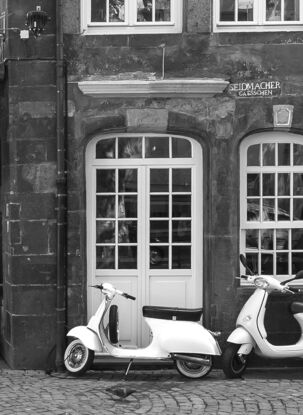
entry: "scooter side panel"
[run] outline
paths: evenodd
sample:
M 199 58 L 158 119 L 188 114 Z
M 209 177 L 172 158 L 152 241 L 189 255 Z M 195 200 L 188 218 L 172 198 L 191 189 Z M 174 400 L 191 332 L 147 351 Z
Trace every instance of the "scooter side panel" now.
M 77 326 L 70 330 L 67 334 L 67 336 L 72 337 L 74 337 L 78 339 L 88 348 L 95 351 L 102 351 L 102 346 L 100 340 L 97 335 L 97 334 L 90 330 L 85 326 Z
M 165 321 L 158 340 L 161 345 L 161 348 L 170 353 L 186 353 L 197 354 L 218 355 L 222 354 L 220 348 L 217 342 L 211 334 L 204 327 L 197 323 L 192 322 L 170 321 Z

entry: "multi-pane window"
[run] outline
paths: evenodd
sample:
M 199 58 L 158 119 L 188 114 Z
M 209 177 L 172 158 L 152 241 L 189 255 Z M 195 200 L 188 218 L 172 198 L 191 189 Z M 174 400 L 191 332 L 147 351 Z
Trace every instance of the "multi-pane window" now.
M 302 30 L 303 16 L 303 6 L 300 0 L 214 0 L 215 12 L 215 30 L 229 31 L 236 30 L 250 31 L 273 30 L 287 30 L 291 29 L 296 30 Z
M 192 178 L 193 172 L 191 159 L 193 158 L 192 144 L 189 140 L 180 137 L 153 135 L 148 136 L 132 135 L 125 135 L 103 139 L 96 142 L 94 157 L 101 162 L 95 170 L 95 198 L 94 202 L 95 220 L 94 224 L 95 234 L 96 269 L 121 270 L 137 269 L 140 251 L 142 256 L 146 246 L 148 264 L 150 270 L 163 269 L 169 270 L 176 269 L 192 269 L 193 226 L 192 203 L 193 199 L 192 188 Z
M 242 165 L 241 184 L 241 244 L 240 249 L 246 256 L 249 264 L 256 273 L 267 274 L 284 277 L 293 275 L 303 268 L 303 143 L 292 134 L 287 136 L 277 133 L 268 133 L 246 140 L 242 146 L 241 161 Z
M 82 16 L 83 28 L 87 34 L 104 33 L 110 34 L 119 33 L 152 33 L 181 32 L 182 0 L 82 0 Z

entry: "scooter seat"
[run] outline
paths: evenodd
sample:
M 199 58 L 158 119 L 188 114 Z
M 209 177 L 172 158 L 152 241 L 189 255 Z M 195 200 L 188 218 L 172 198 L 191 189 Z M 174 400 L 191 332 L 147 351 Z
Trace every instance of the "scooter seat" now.
M 290 311 L 293 313 L 291 314 L 303 313 L 303 302 L 292 302 L 294 303 L 290 304 Z
M 192 309 L 182 308 L 175 308 L 156 306 L 143 306 L 143 316 L 146 317 L 157 319 L 173 320 L 190 321 L 196 322 L 200 320 L 201 316 L 202 316 L 203 308 Z

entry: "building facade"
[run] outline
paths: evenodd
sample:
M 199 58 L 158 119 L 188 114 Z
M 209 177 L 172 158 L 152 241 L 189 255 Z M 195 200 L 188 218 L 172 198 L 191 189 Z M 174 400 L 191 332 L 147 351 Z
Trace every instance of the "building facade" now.
M 303 45 L 303 8 L 299 1 L 197 0 L 163 0 L 128 2 L 121 0 L 42 0 L 39 5 L 49 18 L 39 37 L 25 25 L 27 12 L 36 10 L 36 2 L 1 1 L 3 26 L 1 86 L 2 220 L 2 270 L 1 348 L 3 356 L 12 368 L 46 368 L 60 365 L 66 329 L 86 322 L 100 299 L 90 286 L 97 282 L 107 281 L 137 297 L 137 302 L 119 301 L 121 341 L 125 344 L 147 344 L 150 335 L 139 315 L 144 304 L 190 307 L 204 306 L 203 320 L 209 329 L 222 331 L 221 346 L 233 327 L 239 310 L 253 289 L 234 279 L 241 271 L 238 254 L 244 253 L 255 272 L 272 274 L 284 280 L 302 269 L 303 247 L 303 63 L 301 58 Z M 300 334 L 297 326 L 286 312 L 290 297 L 272 296 L 266 319 L 270 340 L 277 343 L 295 341 Z

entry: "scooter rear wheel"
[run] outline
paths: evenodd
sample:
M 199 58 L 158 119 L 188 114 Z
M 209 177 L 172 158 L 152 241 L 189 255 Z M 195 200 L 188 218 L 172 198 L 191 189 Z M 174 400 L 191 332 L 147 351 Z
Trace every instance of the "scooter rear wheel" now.
M 75 339 L 68 345 L 65 351 L 64 358 L 64 363 L 66 368 L 71 375 L 79 376 L 86 372 L 91 366 L 93 362 L 94 356 L 94 351 L 87 348 L 79 339 Z
M 247 361 L 248 355 L 239 356 L 238 351 L 242 344 L 229 343 L 223 353 L 222 358 L 222 368 L 227 378 L 237 378 L 241 376 L 246 369 L 247 365 Z
M 175 362 L 176 367 L 179 373 L 184 376 L 188 378 L 195 379 L 199 379 L 204 377 L 211 371 L 212 367 L 212 357 L 210 356 L 203 356 L 204 359 L 208 359 L 209 360 L 209 364 L 208 365 L 190 362 L 188 361 L 180 360 L 176 359 Z

